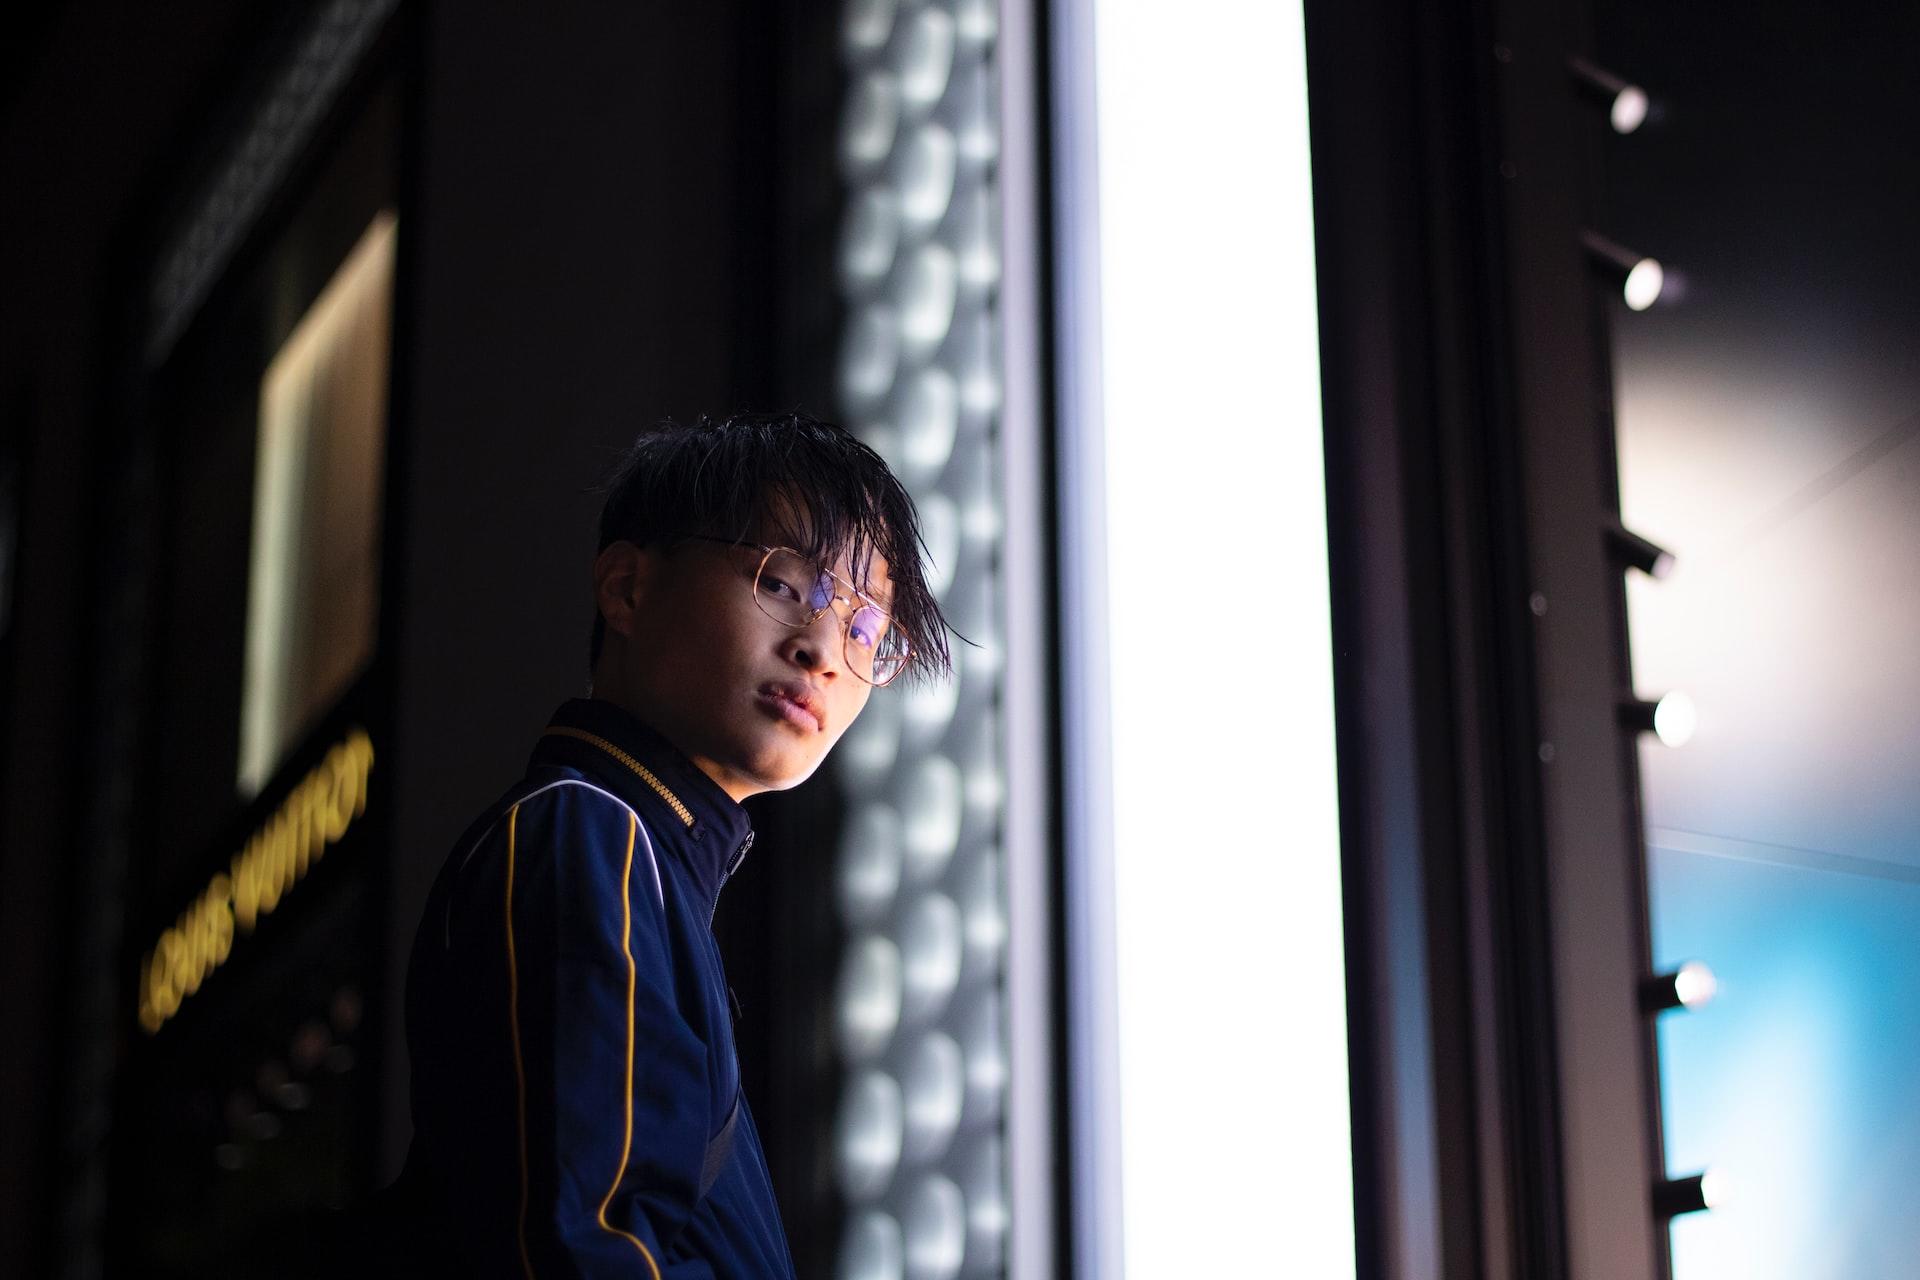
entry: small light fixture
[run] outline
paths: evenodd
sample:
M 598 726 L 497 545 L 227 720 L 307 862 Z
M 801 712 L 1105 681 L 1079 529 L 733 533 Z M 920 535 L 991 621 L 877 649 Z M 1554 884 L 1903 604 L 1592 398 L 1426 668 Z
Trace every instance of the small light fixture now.
M 1683 692 L 1671 690 L 1656 703 L 1653 720 L 1654 733 L 1666 746 L 1678 748 L 1685 745 L 1692 737 L 1697 727 L 1697 713 L 1690 697 Z
M 1683 1178 L 1666 1180 L 1656 1183 L 1653 1189 L 1653 1206 L 1656 1213 L 1663 1218 L 1677 1217 L 1685 1214 L 1724 1207 L 1728 1202 L 1730 1189 L 1723 1173 L 1711 1168 L 1698 1174 Z
M 1650 1014 L 1676 1008 L 1696 1009 L 1710 1001 L 1717 991 L 1717 980 L 1709 966 L 1697 961 L 1688 961 L 1673 971 L 1654 975 L 1644 980 L 1641 986 L 1641 1001 L 1643 1009 Z
M 1622 697 L 1618 704 L 1618 713 L 1622 724 L 1639 732 L 1650 732 L 1656 735 L 1664 745 L 1677 748 L 1686 744 L 1697 729 L 1697 712 L 1689 696 L 1679 691 L 1671 691 L 1655 701 L 1631 696 Z
M 1595 232 L 1583 232 L 1583 242 L 1590 255 L 1607 273 L 1620 281 L 1623 299 L 1630 310 L 1638 312 L 1648 309 L 1660 297 L 1665 285 L 1665 270 L 1657 259 L 1639 254 Z
M 1588 94 L 1607 106 L 1610 124 L 1616 133 L 1626 135 L 1635 132 L 1647 119 L 1652 102 L 1644 89 L 1586 60 L 1577 58 L 1570 61 L 1569 66 L 1576 80 Z
M 1674 562 L 1673 555 L 1658 545 L 1627 528 L 1617 520 L 1606 528 L 1606 535 L 1611 553 L 1626 567 L 1636 569 L 1654 579 L 1664 579 L 1671 572 Z

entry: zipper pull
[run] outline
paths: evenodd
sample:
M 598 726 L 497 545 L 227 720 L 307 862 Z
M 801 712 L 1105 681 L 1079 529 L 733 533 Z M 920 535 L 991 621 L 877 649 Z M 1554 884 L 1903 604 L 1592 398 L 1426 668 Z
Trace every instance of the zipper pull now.
M 723 879 L 731 878 L 744 859 L 754 842 L 756 833 L 750 829 L 745 838 L 733 855 L 725 871 Z

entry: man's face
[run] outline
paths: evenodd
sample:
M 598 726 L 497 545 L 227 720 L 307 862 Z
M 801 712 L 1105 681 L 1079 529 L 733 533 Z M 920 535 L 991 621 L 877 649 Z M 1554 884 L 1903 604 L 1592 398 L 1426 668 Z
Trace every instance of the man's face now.
M 808 627 L 787 626 L 768 616 L 755 602 L 752 585 L 763 553 L 753 547 L 696 541 L 669 550 L 616 544 L 603 553 L 595 568 L 609 637 L 596 678 L 596 693 L 624 706 L 667 737 L 737 801 L 762 791 L 790 788 L 810 776 L 863 708 L 873 688 L 847 667 L 841 612 L 831 607 Z M 886 605 L 890 592 L 884 561 L 875 555 L 863 582 L 845 560 L 826 566 Z

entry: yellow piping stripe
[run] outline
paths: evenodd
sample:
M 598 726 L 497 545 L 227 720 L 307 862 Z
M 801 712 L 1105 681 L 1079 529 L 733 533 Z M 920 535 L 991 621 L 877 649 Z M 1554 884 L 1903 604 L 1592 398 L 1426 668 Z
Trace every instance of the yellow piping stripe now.
M 509 1012 L 517 1096 L 517 1127 L 520 1177 L 517 1228 L 518 1247 L 525 1277 L 532 1280 L 534 1275 L 526 1240 L 526 1218 L 529 1194 L 529 1175 L 526 1132 L 526 1092 L 524 1068 L 521 1052 L 517 1000 L 517 964 L 514 939 L 512 904 L 518 804 L 509 811 L 508 847 L 505 880 L 505 924 L 506 950 L 509 973 Z
M 605 751 L 636 774 L 659 794 L 685 825 L 690 828 L 694 825 L 694 818 L 690 811 L 665 785 L 658 777 L 627 753 L 605 739 L 585 731 L 565 726 L 549 726 L 544 733 L 548 735 L 565 736 L 589 743 Z
M 618 1188 L 630 1154 L 633 1128 L 632 1098 L 635 1028 L 634 1006 L 637 986 L 637 973 L 630 942 L 631 916 L 629 885 L 637 828 L 637 817 L 629 810 L 629 832 L 621 884 L 621 900 L 623 911 L 622 947 L 627 966 L 628 980 L 626 1043 L 626 1070 L 623 1097 L 624 1124 L 622 1154 L 612 1183 L 599 1205 L 598 1220 L 601 1227 L 626 1239 L 638 1249 L 647 1263 L 654 1280 L 660 1280 L 660 1271 L 651 1253 L 637 1237 L 610 1224 L 606 1216 L 607 1207 Z

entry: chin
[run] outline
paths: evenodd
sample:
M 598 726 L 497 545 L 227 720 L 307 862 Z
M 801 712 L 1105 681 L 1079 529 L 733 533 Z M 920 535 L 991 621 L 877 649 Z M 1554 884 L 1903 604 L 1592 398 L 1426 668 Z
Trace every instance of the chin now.
M 795 787 L 808 780 L 818 769 L 821 761 L 815 760 L 810 763 L 799 765 L 789 763 L 786 767 L 770 770 L 764 777 L 768 790 L 783 791 Z
M 781 791 L 793 788 L 811 777 L 824 761 L 825 753 L 809 758 L 804 754 L 793 750 L 790 744 L 767 745 L 764 741 L 755 745 L 757 749 L 742 752 L 742 763 L 736 767 L 766 790 Z

